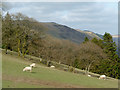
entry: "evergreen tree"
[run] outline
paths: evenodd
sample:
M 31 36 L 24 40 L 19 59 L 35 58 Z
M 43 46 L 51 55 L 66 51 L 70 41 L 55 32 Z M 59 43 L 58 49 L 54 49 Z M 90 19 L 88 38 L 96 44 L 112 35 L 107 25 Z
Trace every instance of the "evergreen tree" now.
M 98 40 L 95 36 L 91 41 L 95 43 L 96 44 L 98 44 Z
M 85 37 L 83 44 L 84 43 L 89 41 L 88 37 Z
M 116 51 L 117 45 L 116 47 L 115 41 L 114 43 L 112 37 L 109 33 L 105 33 L 103 37 L 104 41 L 103 39 L 104 43 L 104 52 L 108 54 L 109 59 L 114 60 L 117 58 Z
M 120 72 L 119 74 L 118 70 L 120 66 L 119 61 L 120 63 L 120 58 L 118 56 L 116 50 L 117 50 L 116 47 L 117 47 L 115 43 L 115 41 L 114 43 L 112 37 L 109 33 L 105 33 L 103 37 L 103 40 L 101 39 L 98 40 L 97 38 L 92 38 L 94 39 L 90 40 L 99 46 L 104 50 L 104 52 L 107 56 L 107 58 L 102 61 L 99 65 L 96 65 L 94 69 L 96 69 L 93 71 L 100 74 L 104 74 L 111 77 L 116 78 L 120 78 Z
M 116 47 L 117 47 L 115 43 L 115 41 L 114 43 L 112 37 L 109 33 L 105 33 L 103 37 L 103 40 L 104 44 L 103 42 L 104 46 L 104 51 L 107 55 L 108 58 L 105 63 L 107 63 L 105 65 L 107 66 L 105 70 L 106 70 L 108 76 L 116 78 L 120 78 L 119 74 L 120 74 L 118 71 L 118 69 L 120 66 L 118 63 L 119 59 L 119 58 L 116 51 Z M 105 68 L 104 65 L 103 68 Z
M 103 44 L 103 40 L 101 39 L 98 40 L 98 39 L 94 37 L 91 41 L 99 46 L 103 49 L 104 48 Z

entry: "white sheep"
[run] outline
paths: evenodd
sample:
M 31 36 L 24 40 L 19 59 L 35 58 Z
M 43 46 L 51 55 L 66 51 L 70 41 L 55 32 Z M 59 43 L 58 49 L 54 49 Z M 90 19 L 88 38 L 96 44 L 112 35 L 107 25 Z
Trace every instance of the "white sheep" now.
M 50 68 L 54 68 L 56 67 L 52 65 L 51 67 L 50 65 Z
M 91 77 L 91 75 L 88 75 L 88 77 Z
M 98 78 L 100 79 L 104 79 L 105 80 L 106 79 L 106 75 L 102 75 Z
M 30 71 L 31 72 L 32 71 L 32 67 L 26 67 L 22 70 L 25 71 Z
M 37 64 L 33 63 L 29 66 L 31 67 L 35 67 L 35 65 Z

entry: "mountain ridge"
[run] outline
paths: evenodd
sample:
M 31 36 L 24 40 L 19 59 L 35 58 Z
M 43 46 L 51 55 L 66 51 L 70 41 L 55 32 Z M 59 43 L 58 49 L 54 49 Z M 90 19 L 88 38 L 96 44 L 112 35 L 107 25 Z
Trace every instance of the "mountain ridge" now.
M 87 37 L 90 39 L 94 38 L 95 37 L 99 39 L 102 39 L 100 37 L 92 32 L 88 32 L 90 33 L 84 31 L 80 31 L 72 28 L 65 25 L 58 24 L 54 22 L 40 22 L 40 24 L 49 29 L 45 32 L 48 34 L 49 34 L 54 37 L 61 39 L 69 40 L 75 43 L 79 44 L 83 42 L 86 36 Z

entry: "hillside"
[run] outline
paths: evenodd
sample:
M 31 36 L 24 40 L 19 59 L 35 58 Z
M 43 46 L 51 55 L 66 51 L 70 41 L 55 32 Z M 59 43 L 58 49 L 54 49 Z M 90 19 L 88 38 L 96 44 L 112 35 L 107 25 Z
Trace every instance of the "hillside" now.
M 3 17 L 2 26 L 2 49 L 5 49 L 5 52 L 7 55 L 9 50 L 17 52 L 16 56 L 20 56 L 24 59 L 27 55 L 34 56 L 40 58 L 42 58 L 47 61 L 44 62 L 48 67 L 51 66 L 51 62 L 54 61 L 58 63 L 59 63 L 70 66 L 70 70 L 71 72 L 75 71 L 74 68 L 83 69 L 81 70 L 86 70 L 86 75 L 88 71 L 99 74 L 103 74 L 110 77 L 117 78 L 120 76 L 117 67 L 119 66 L 117 62 L 119 61 L 119 59 L 115 53 L 116 47 L 115 47 L 113 42 L 112 41 L 112 37 L 109 33 L 105 33 L 104 35 L 104 39 L 97 39 L 100 38 L 93 33 L 87 31 L 86 33 L 78 31 L 67 26 L 62 25 L 55 23 L 43 23 L 32 20 L 28 17 L 28 19 L 24 18 L 15 18 L 19 16 L 20 15 L 18 15 L 14 17 L 7 13 L 5 17 Z M 92 37 L 93 39 L 92 40 L 88 40 L 88 38 L 91 39 Z M 110 67 L 109 64 L 106 63 L 111 63 Z M 84 40 L 84 43 L 80 43 L 83 42 Z M 93 38 L 95 36 L 96 38 Z
M 47 34 L 53 35 L 51 36 L 61 39 L 70 40 L 71 41 L 79 44 L 83 42 L 85 38 L 85 37 L 89 37 L 87 38 L 92 39 L 94 37 L 99 38 L 97 35 L 93 34 L 85 33 L 81 31 L 76 30 L 67 26 L 59 24 L 53 22 L 47 23 L 48 22 L 44 23 L 39 23 L 41 24 L 45 27 L 49 29 L 46 30 Z
M 97 39 L 101 39 L 103 35 L 98 34 L 88 30 L 83 30 L 85 31 L 77 29 L 76 28 L 77 31 L 88 35 L 92 37 L 92 38 L 96 37 Z
M 15 26 L 17 22 L 22 26 L 23 26 L 27 27 L 31 29 L 30 31 L 32 32 L 36 32 L 40 34 L 40 38 L 41 36 L 41 34 L 42 32 L 46 35 L 49 35 L 55 38 L 59 39 L 68 40 L 75 43 L 79 44 L 83 42 L 86 36 L 87 37 L 90 39 L 94 38 L 95 37 L 99 39 L 100 37 L 94 33 L 92 32 L 87 32 L 74 29 L 64 25 L 58 24 L 54 22 L 44 22 L 46 23 L 41 22 L 37 22 L 26 20 L 22 20 L 20 21 L 16 21 L 16 23 L 14 23 Z M 44 36 L 44 35 L 42 36 L 43 38 Z
M 29 64 L 33 63 L 27 60 L 17 56 L 13 54 L 12 55 L 3 53 L 2 56 L 2 71 L 3 69 L 2 76 L 3 77 L 2 79 L 3 81 L 2 82 L 3 88 L 36 88 L 116 88 L 118 87 L 118 83 L 117 80 L 100 80 L 96 78 L 92 77 L 88 77 L 84 75 L 75 74 L 70 72 L 67 72 L 55 69 L 52 69 L 41 64 L 37 64 L 37 67 L 35 68 L 33 68 L 32 73 L 28 72 L 23 72 L 22 69 L 26 66 L 31 65 Z

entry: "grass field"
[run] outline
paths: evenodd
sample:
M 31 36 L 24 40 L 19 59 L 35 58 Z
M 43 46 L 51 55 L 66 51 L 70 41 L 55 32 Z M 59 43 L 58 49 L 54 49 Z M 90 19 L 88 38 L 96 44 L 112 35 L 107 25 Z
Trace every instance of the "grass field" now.
M 37 64 L 37 67 L 33 69 L 31 73 L 29 72 L 24 72 L 22 71 L 25 66 L 28 66 L 32 63 L 20 57 L 14 55 L 10 55 L 2 54 L 2 84 L 3 88 L 117 88 L 118 86 L 118 81 L 116 80 L 100 80 L 96 78 L 90 77 L 88 77 L 84 75 L 75 74 L 70 72 L 60 71 L 62 70 L 52 69 L 47 67 L 41 64 Z

